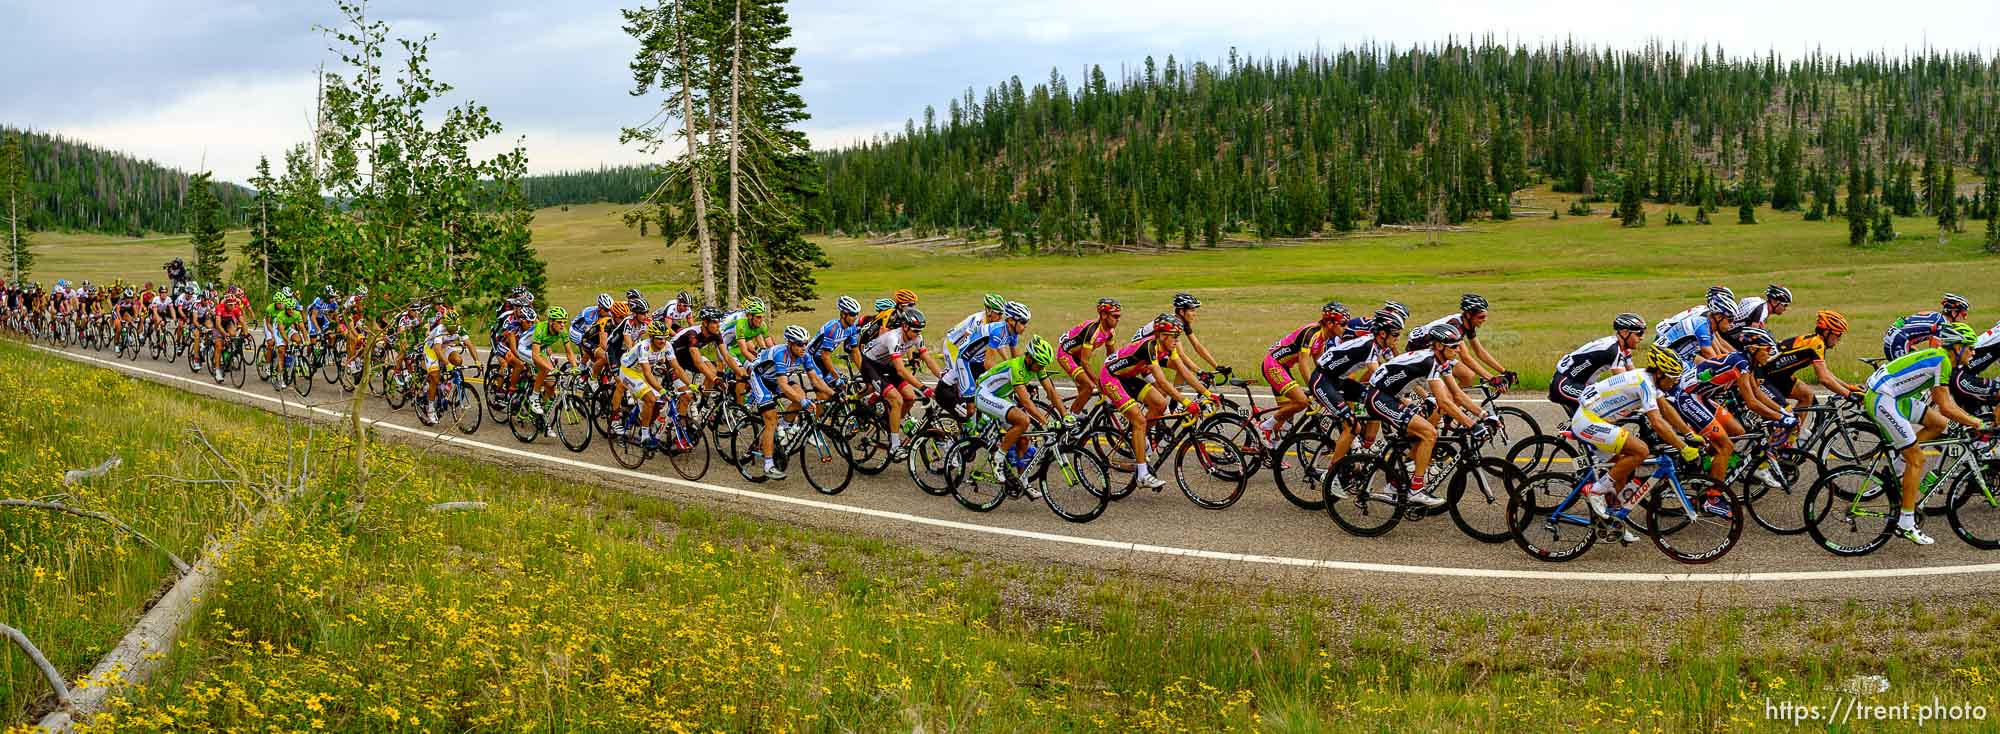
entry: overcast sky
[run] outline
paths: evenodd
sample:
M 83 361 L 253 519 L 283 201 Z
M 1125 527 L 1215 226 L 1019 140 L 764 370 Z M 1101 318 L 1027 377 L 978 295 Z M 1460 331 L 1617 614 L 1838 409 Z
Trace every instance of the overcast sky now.
M 1732 53 L 1900 50 L 1924 46 L 1984 51 L 2000 26 L 2000 1 L 1938 0 L 1884 4 L 1878 0 L 1823 0 L 1800 4 L 1707 0 L 1674 3 L 1558 0 L 1497 3 L 1424 0 L 1366 3 L 1319 0 L 901 0 L 799 0 L 790 6 L 816 147 L 838 146 L 895 127 L 924 108 L 1017 74 L 1032 85 L 1057 66 L 1073 81 L 1093 62 L 1111 74 L 1150 55 L 1216 60 L 1234 45 L 1247 55 L 1281 54 L 1366 41 L 1404 45 L 1481 32 L 1525 42 L 1572 37 L 1581 42 L 1633 46 L 1648 40 L 1719 44 Z M 336 65 L 314 25 L 338 20 L 332 0 L 0 0 L 1 122 L 58 132 L 190 170 L 205 162 L 220 178 L 243 181 L 260 154 L 278 155 L 307 132 L 316 64 Z M 629 96 L 631 40 L 621 32 L 618 10 L 640 0 L 374 0 L 373 14 L 392 23 L 398 36 L 434 33 L 433 70 L 466 98 L 486 104 L 512 137 L 524 135 L 532 169 L 539 172 L 642 160 L 638 152 L 617 143 L 618 128 L 643 120 L 657 102 Z

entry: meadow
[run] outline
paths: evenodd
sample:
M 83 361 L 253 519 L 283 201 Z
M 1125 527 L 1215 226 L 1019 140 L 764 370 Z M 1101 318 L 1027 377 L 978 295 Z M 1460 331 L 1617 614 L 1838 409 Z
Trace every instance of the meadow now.
M 1918 695 L 1998 708 L 2000 611 L 1990 605 L 1639 609 L 1600 606 L 1587 592 L 1537 608 L 1415 606 L 1371 595 L 1365 584 L 1328 593 L 1171 580 L 938 550 L 778 523 L 394 444 L 374 445 L 367 484 L 337 467 L 242 535 L 192 628 L 152 684 L 132 692 L 94 731 L 835 731 L 1749 731 L 1783 727 L 1766 718 L 1766 700 L 1825 701 L 1856 675 L 1886 675 L 1897 687 L 1868 701 L 1893 704 Z M 0 382 L 25 399 L 0 404 L 0 432 L 29 453 L 5 472 L 11 492 L 50 493 L 49 468 L 90 461 L 109 434 L 129 463 L 78 503 L 121 510 L 136 525 L 164 534 L 191 515 L 238 528 L 234 515 L 144 499 L 175 494 L 140 477 L 218 469 L 189 463 L 188 429 L 236 438 L 222 449 L 244 465 L 272 465 L 300 449 L 304 431 L 280 418 L 43 357 L 0 343 Z M 166 570 L 93 529 L 0 513 L 8 558 L 0 605 L 74 677 L 109 644 Z M 9 733 L 47 692 L 11 647 L 0 658 Z M 345 447 L 321 434 L 317 459 L 340 468 Z M 45 438 L 21 431 L 53 411 L 63 415 Z M 435 503 L 484 501 L 483 509 L 438 513 Z
M 1784 284 L 1798 294 L 1795 309 L 1771 322 L 1780 338 L 1809 331 L 1813 312 L 1828 307 L 1846 314 L 1855 331 L 1830 360 L 1840 374 L 1858 380 L 1867 370 L 1851 357 L 1879 355 L 1877 335 L 1896 317 L 1934 307 L 1940 292 L 1968 295 L 1981 330 L 2000 301 L 2000 258 L 1981 249 L 1983 221 L 1939 245 L 1934 222 L 1920 218 L 1898 219 L 1899 240 L 1857 248 L 1847 245 L 1845 220 L 1806 222 L 1799 213 L 1758 210 L 1760 225 L 1736 225 L 1733 211 L 1720 213 L 1712 225 L 1664 226 L 1669 208 L 1691 219 L 1691 208 L 1648 206 L 1650 226 L 1628 230 L 1607 216 L 1525 216 L 1508 222 L 1474 222 L 1465 231 L 1431 235 L 1396 231 L 1311 243 L 1164 250 L 1159 254 L 1013 257 L 943 254 L 849 238 L 819 238 L 833 265 L 817 275 L 819 299 L 810 312 L 782 315 L 777 322 L 816 326 L 833 315 L 832 300 L 845 293 L 867 302 L 899 288 L 914 289 L 930 319 L 948 325 L 976 308 L 982 294 L 994 291 L 1032 306 L 1040 332 L 1056 333 L 1088 317 L 1098 297 L 1120 298 L 1130 321 L 1167 310 L 1172 294 L 1185 290 L 1203 299 L 1199 335 L 1220 360 L 1252 375 L 1265 347 L 1287 331 L 1314 319 L 1327 299 L 1371 311 L 1387 299 L 1403 301 L 1419 324 L 1455 311 L 1461 293 L 1478 292 L 1494 304 L 1481 338 L 1506 366 L 1521 373 L 1530 386 L 1545 386 L 1555 360 L 1574 347 L 1609 332 L 1610 318 L 1626 310 L 1656 321 L 1697 303 L 1711 284 L 1729 285 L 1739 296 L 1760 295 L 1768 283 Z M 699 293 L 698 263 L 684 240 L 672 250 L 621 223 L 622 206 L 590 205 L 541 210 L 535 222 L 535 244 L 549 264 L 550 302 L 575 309 L 599 293 L 638 287 L 656 301 L 684 288 Z M 180 244 L 52 235 L 38 240 L 44 281 L 56 273 L 151 278 Z M 1544 191 L 1528 193 L 1521 208 L 1565 209 L 1569 198 Z

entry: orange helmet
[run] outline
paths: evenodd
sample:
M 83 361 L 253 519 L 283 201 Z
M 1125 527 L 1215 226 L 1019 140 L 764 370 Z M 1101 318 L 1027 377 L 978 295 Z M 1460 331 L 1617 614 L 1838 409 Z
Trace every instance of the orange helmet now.
M 1821 310 L 1816 314 L 1815 329 L 1837 335 L 1844 334 L 1848 328 L 1846 320 L 1840 313 L 1830 310 Z
M 627 317 L 631 314 L 631 308 L 627 303 L 621 302 L 615 302 L 610 309 L 610 313 L 614 318 L 623 319 Z
M 893 298 L 897 305 L 912 305 L 918 302 L 917 296 L 913 291 L 906 289 L 899 289 L 894 292 Z

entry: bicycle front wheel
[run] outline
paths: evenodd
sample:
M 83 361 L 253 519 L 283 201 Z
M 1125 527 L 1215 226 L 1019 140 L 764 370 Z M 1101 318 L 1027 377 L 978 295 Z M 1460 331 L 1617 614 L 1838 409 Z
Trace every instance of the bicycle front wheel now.
M 955 500 L 964 508 L 978 512 L 988 512 L 998 507 L 1005 500 L 1007 491 L 997 466 L 992 463 L 990 450 L 979 440 L 962 440 L 954 443 L 948 448 L 947 471 Z
M 1069 522 L 1088 522 L 1100 516 L 1108 505 L 1110 476 L 1108 468 L 1102 460 L 1089 452 L 1065 449 L 1046 449 L 1055 451 L 1036 482 L 1045 502 L 1056 515 Z
M 809 425 L 801 429 L 807 432 L 795 454 L 798 468 L 805 475 L 808 482 L 819 493 L 827 495 L 837 495 L 846 489 L 855 473 L 856 467 L 846 454 L 846 447 L 817 425 Z
M 478 390 L 472 385 L 464 384 L 457 387 L 458 395 L 454 397 L 449 406 L 449 412 L 454 424 L 462 434 L 470 435 L 476 433 L 483 421 L 483 412 L 480 407 Z
M 1956 473 L 1951 482 L 1948 498 L 1948 518 L 1955 533 L 1968 544 L 1983 550 L 2000 549 L 2000 462 L 1983 461 L 1970 464 Z
M 1684 564 L 1704 564 L 1712 562 L 1727 554 L 1739 542 L 1744 523 L 1743 505 L 1735 494 L 1706 477 L 1690 477 L 1682 480 L 1677 490 L 1670 482 L 1659 482 L 1644 501 L 1648 534 L 1658 548 L 1670 558 Z M 1668 530 L 1664 527 L 1670 520 L 1677 528 Z
M 1304 510 L 1317 511 L 1324 509 L 1324 500 L 1320 490 L 1321 480 L 1330 469 L 1336 440 L 1313 434 L 1296 433 L 1280 444 L 1273 457 L 1273 475 L 1280 493 L 1292 504 Z
M 1501 420 L 1495 439 L 1485 445 L 1492 448 L 1511 447 L 1521 441 L 1542 435 L 1540 426 L 1527 411 L 1519 408 L 1503 406 L 1492 408 L 1492 414 Z
M 909 456 L 906 462 L 912 480 L 924 493 L 934 496 L 945 496 L 952 492 L 945 471 L 946 459 L 944 438 L 933 431 L 911 439 Z
M 1852 557 L 1867 555 L 1880 548 L 1890 537 L 1900 505 L 1900 488 L 1887 472 L 1870 473 L 1865 467 L 1849 465 L 1828 471 L 1809 489 L 1804 502 L 1804 517 L 1807 531 L 1816 544 L 1837 556 Z
M 673 426 L 671 430 L 681 436 L 688 444 L 687 450 L 672 448 L 667 451 L 669 461 L 678 475 L 690 481 L 698 480 L 704 477 L 710 465 L 711 457 L 711 448 L 700 430 L 684 423 Z
M 1377 537 L 1390 531 L 1402 518 L 1401 506 L 1407 491 L 1400 467 L 1390 468 L 1379 454 L 1348 454 L 1330 469 L 1327 477 L 1325 507 L 1336 524 L 1350 534 L 1361 537 Z
M 1224 509 L 1234 504 L 1246 489 L 1249 471 L 1244 453 L 1225 437 L 1214 432 L 1199 432 L 1179 444 L 1173 456 L 1173 467 L 1176 482 L 1186 496 L 1196 505 L 1205 509 Z
M 1526 476 L 1505 459 L 1489 456 L 1473 461 L 1462 462 L 1452 478 L 1447 498 L 1453 523 L 1470 537 L 1483 543 L 1501 543 L 1512 537 L 1511 526 L 1507 517 L 1507 504 L 1511 495 L 1525 483 Z
M 1804 510 L 1806 494 L 1824 472 L 1822 465 L 1810 452 L 1796 449 L 1779 449 L 1772 456 L 1756 458 L 1758 465 L 1745 481 L 1755 485 L 1742 487 L 1743 505 L 1758 525 L 1778 535 L 1794 535 L 1806 532 Z M 1766 466 L 1782 486 L 1770 488 L 1757 483 L 1754 473 Z
M 587 449 L 592 440 L 594 431 L 589 415 L 588 399 L 567 390 L 553 401 L 549 418 L 562 445 L 572 452 L 579 453 Z
M 1522 486 L 1508 497 L 1507 514 L 1512 536 L 1517 546 L 1532 558 L 1548 562 L 1566 562 L 1580 557 L 1595 544 L 1597 537 L 1576 476 L 1565 472 L 1543 472 L 1527 478 Z

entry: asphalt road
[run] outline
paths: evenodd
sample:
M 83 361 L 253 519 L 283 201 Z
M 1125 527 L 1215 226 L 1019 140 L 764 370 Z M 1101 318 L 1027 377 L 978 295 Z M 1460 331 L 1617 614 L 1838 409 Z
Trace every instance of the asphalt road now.
M 2000 558 L 1958 542 L 1939 518 L 1930 526 L 1939 543 L 1922 548 L 1897 540 L 1864 559 L 1835 558 L 1802 535 L 1778 537 L 1748 522 L 1740 543 L 1726 558 L 1704 566 L 1673 563 L 1647 541 L 1628 546 L 1601 543 L 1579 560 L 1558 564 L 1533 560 L 1511 543 L 1483 544 L 1466 537 L 1444 516 L 1401 525 L 1381 538 L 1357 538 L 1342 532 L 1324 513 L 1299 510 L 1281 497 L 1266 473 L 1257 475 L 1241 500 L 1227 510 L 1201 510 L 1172 488 L 1156 494 L 1140 490 L 1088 524 L 1065 523 L 1040 502 L 1010 501 L 991 513 L 970 513 L 948 498 L 920 493 L 898 465 L 875 477 L 858 475 L 844 493 L 830 497 L 815 493 L 801 477 L 760 484 L 745 481 L 718 459 L 698 483 L 679 479 L 661 457 L 634 472 L 617 467 L 601 440 L 575 454 L 548 437 L 524 444 L 489 419 L 472 437 L 423 427 L 410 409 L 392 411 L 380 400 L 369 399 L 362 410 L 380 435 L 603 485 L 798 524 L 860 533 L 1010 560 L 1072 563 L 1174 583 L 1218 581 L 1310 589 L 1354 598 L 1439 606 L 1570 608 L 1581 604 L 1675 609 L 1689 604 L 1763 606 L 1981 597 L 2000 571 Z M 349 404 L 338 388 L 320 381 L 308 401 L 251 379 L 241 391 L 190 374 L 183 364 L 117 360 L 107 352 L 43 351 L 186 390 L 293 414 L 342 417 Z M 1562 418 L 1537 395 L 1508 397 L 1548 428 Z

